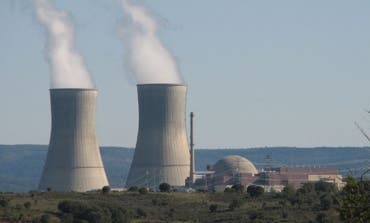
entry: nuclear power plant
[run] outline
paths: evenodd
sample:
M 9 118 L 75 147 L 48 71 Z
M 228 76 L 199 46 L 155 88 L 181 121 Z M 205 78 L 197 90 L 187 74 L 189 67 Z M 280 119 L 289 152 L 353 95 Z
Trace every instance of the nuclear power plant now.
M 49 147 L 46 161 L 38 189 L 44 190 L 48 188 L 58 191 L 75 191 L 82 192 L 96 189 L 100 189 L 104 186 L 108 185 L 108 181 L 105 172 L 101 158 L 99 146 L 96 134 L 96 100 L 98 92 L 96 89 L 51 89 L 50 92 L 52 121 Z
M 126 184 L 128 187 L 133 186 L 144 186 L 150 188 L 155 188 L 161 183 L 166 182 L 173 186 L 185 186 L 185 179 L 189 177 L 190 167 L 190 158 L 189 147 L 187 139 L 185 116 L 186 108 L 186 93 L 187 89 L 185 85 L 175 84 L 137 84 L 139 112 L 139 126 L 136 147 Z

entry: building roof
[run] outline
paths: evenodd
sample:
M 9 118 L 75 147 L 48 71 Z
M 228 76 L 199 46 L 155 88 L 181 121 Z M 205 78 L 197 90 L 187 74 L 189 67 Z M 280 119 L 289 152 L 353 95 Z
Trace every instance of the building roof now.
M 253 175 L 257 174 L 258 172 L 255 166 L 247 159 L 241 156 L 235 155 L 231 155 L 223 158 L 218 161 L 213 167 L 214 171 L 215 171 L 215 175 L 227 175 L 242 174 L 249 173 Z

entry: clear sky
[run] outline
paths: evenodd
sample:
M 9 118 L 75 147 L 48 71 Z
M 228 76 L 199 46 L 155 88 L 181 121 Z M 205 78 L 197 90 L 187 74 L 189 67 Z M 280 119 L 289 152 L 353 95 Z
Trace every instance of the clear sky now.
M 363 146 L 368 144 L 352 123 L 357 119 L 370 134 L 370 119 L 362 109 L 370 109 L 370 1 L 366 0 L 219 0 L 148 0 L 139 2 L 147 6 L 162 26 L 160 34 L 163 41 L 175 57 L 188 87 L 187 112 L 194 111 L 196 115 L 195 123 L 197 147 L 309 146 Z M 45 35 L 38 23 L 30 0 L 0 0 L 0 144 L 48 144 L 50 131 L 49 84 L 49 67 L 45 59 Z M 54 0 L 55 6 L 71 13 L 76 30 L 76 44 L 83 56 L 100 92 L 98 100 L 98 134 L 101 145 L 127 146 L 134 147 L 136 140 L 138 120 L 136 88 L 135 83 L 128 73 L 124 46 L 119 38 L 120 26 L 124 23 L 118 0 Z

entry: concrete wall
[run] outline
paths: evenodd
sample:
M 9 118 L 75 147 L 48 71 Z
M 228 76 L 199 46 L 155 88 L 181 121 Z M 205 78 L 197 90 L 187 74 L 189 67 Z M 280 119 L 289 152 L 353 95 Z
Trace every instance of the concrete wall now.
M 186 131 L 186 86 L 169 84 L 147 84 L 143 85 L 138 85 L 139 122 L 139 127 L 135 152 L 132 164 L 129 173 L 127 181 L 127 186 L 142 186 L 154 188 L 164 182 L 174 186 L 180 186 L 185 185 L 185 179 L 189 176 L 190 166 L 190 157 Z
M 46 161 L 40 182 L 39 187 L 41 189 L 51 188 L 52 190 L 63 191 L 78 191 L 82 192 L 96 189 L 100 189 L 104 186 L 109 185 L 102 162 L 96 132 L 96 104 L 97 90 L 91 89 L 50 89 L 52 123 L 49 147 Z

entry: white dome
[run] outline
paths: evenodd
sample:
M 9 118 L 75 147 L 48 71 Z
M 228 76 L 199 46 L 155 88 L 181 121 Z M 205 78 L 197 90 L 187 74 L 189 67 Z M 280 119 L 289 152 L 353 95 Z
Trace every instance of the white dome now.
M 237 174 L 242 173 L 240 174 L 246 173 L 250 173 L 253 175 L 257 174 L 258 172 L 255 166 L 247 159 L 241 156 L 235 155 L 231 155 L 223 158 L 217 162 L 214 166 L 215 175 L 230 175 Z

